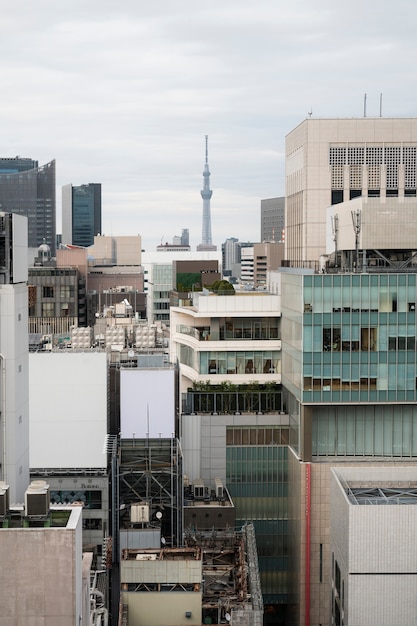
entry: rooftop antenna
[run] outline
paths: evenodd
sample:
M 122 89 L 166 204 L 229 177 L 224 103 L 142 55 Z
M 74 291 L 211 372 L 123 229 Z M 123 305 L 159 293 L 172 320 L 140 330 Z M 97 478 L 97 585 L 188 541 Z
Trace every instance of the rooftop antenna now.
M 380 97 L 380 117 L 382 117 L 382 99 L 383 95 L 381 92 Z
M 366 113 L 367 95 L 365 92 L 364 97 L 364 117 L 366 117 Z
M 313 114 L 312 107 L 311 107 L 309 112 L 308 113 L 309 118 L 311 118 L 312 114 Z
M 356 271 L 359 271 L 359 236 L 361 229 L 361 213 L 359 209 L 351 211 L 351 213 L 353 226 L 355 234 L 355 240 L 356 262 Z

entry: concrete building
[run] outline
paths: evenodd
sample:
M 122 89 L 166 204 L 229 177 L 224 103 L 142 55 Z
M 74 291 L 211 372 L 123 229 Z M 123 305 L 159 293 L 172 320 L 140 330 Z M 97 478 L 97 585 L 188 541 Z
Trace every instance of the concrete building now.
M 260 240 L 262 242 L 277 242 L 284 241 L 285 219 L 285 197 L 279 197 L 277 198 L 273 198 L 261 200 L 261 217 Z
M 0 540 L 0 556 L 2 564 L 0 575 L 0 603 L 1 609 L 0 624 L 15 626 L 32 623 L 59 624 L 67 626 L 88 626 L 90 622 L 90 586 L 88 560 L 83 563 L 82 542 L 82 507 L 49 507 L 49 502 L 41 498 L 48 498 L 48 488 L 42 489 L 39 483 L 32 483 L 25 493 L 25 506 L 8 508 L 1 517 Z M 1 496 L 4 497 L 5 489 L 1 489 Z
M 253 287 L 254 283 L 254 249 L 253 244 L 250 246 L 246 246 L 241 248 L 240 279 L 241 283 Z
M 331 470 L 330 487 L 330 497 L 332 504 L 330 512 L 330 532 L 332 591 L 331 624 L 354 624 L 360 626 L 389 626 L 393 624 L 405 626 L 413 623 L 417 608 L 415 589 L 417 582 L 415 568 L 417 556 L 414 530 L 417 519 L 416 495 L 417 467 L 398 467 L 369 468 L 365 467 L 338 467 Z
M 286 474 L 288 431 L 288 421 L 279 383 L 281 378 L 280 361 L 280 298 L 261 292 L 241 292 L 234 295 L 194 294 L 193 306 L 171 307 L 171 360 L 179 360 L 181 371 L 182 413 L 180 419 L 180 439 L 184 457 L 184 472 L 192 485 L 201 484 L 208 488 L 220 479 L 229 491 L 236 509 L 236 524 L 241 524 L 249 520 L 253 521 L 257 540 L 263 600 L 269 606 L 264 618 L 272 623 L 284 623 L 282 607 L 287 600 L 286 591 L 288 587 L 287 534 L 287 479 Z
M 49 246 L 54 257 L 56 246 L 56 203 L 55 180 L 55 159 L 40 167 L 37 161 L 26 158 L 14 157 L 16 158 L 0 158 L 0 206 L 3 211 L 15 213 L 28 218 L 28 240 L 27 245 L 32 248 L 38 248 L 45 241 Z
M 101 233 L 102 228 L 101 213 L 101 184 L 97 183 L 90 183 L 77 186 L 70 184 L 62 186 L 62 244 L 69 244 L 87 247 L 93 245 L 95 236 Z
M 280 382 L 281 372 L 281 355 L 279 297 L 263 293 L 248 293 L 243 292 L 230 295 L 219 295 L 212 293 L 194 293 L 193 306 L 175 307 L 171 308 L 171 335 L 170 356 L 172 363 L 178 360 L 181 365 L 181 391 L 183 392 L 194 382 L 228 382 L 238 384 L 247 382 L 248 378 L 259 383 Z
M 253 279 L 253 285 L 255 289 L 266 289 L 268 273 L 280 267 L 284 257 L 285 250 L 283 242 L 267 242 L 263 243 L 255 243 L 253 247 L 253 260 L 254 264 Z
M 216 261 L 220 268 L 221 260 L 221 254 L 216 251 L 191 252 L 177 251 L 169 255 L 169 259 L 165 258 L 161 262 L 161 254 L 158 252 L 154 253 L 144 252 L 142 256 L 144 276 L 144 290 L 147 296 L 147 318 L 150 323 L 160 323 L 169 326 L 170 292 L 177 287 L 174 281 L 173 266 L 173 261 L 187 261 L 185 262 L 197 261 L 201 262 Z
M 0 396 L 1 413 L 0 456 L 0 478 L 10 486 L 9 494 L 11 503 L 23 501 L 24 492 L 29 482 L 29 396 L 28 379 L 29 375 L 28 356 L 28 312 L 27 263 L 27 218 L 16 214 L 0 213 L 0 368 L 1 373 Z
M 232 625 L 262 626 L 263 607 L 258 576 L 255 539 L 252 527 L 246 526 L 239 532 L 232 529 L 212 533 L 188 532 L 185 539 L 185 547 L 173 549 L 168 548 L 148 550 L 124 550 L 121 563 L 121 599 L 122 613 L 120 617 L 128 626 L 139 622 L 145 626 L 193 624 L 228 623 Z
M 107 456 L 103 449 L 108 429 L 109 414 L 108 405 L 108 373 L 107 356 L 105 352 L 93 352 L 89 348 L 82 351 L 58 350 L 51 352 L 38 352 L 29 354 L 30 446 L 30 470 L 32 479 L 47 481 L 50 486 L 50 498 L 53 503 L 70 504 L 76 501 L 83 502 L 83 544 L 96 558 L 102 555 L 103 538 L 109 533 L 109 506 Z
M 286 258 L 294 263 L 302 264 L 307 261 L 317 261 L 326 251 L 326 209 L 332 205 L 361 196 L 365 198 L 380 198 L 382 205 L 392 199 L 416 198 L 417 126 L 417 119 L 371 118 L 365 117 L 357 119 L 306 119 L 286 136 L 286 213 L 285 218 L 286 238 Z

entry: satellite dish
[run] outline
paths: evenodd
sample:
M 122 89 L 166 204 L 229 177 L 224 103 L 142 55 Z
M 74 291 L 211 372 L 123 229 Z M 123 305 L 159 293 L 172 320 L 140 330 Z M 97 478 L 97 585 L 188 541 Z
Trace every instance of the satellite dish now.
M 156 513 L 156 517 L 159 521 L 162 517 L 162 515 L 161 511 L 159 511 Z
M 135 356 L 135 354 L 133 350 L 129 350 L 128 353 L 128 357 L 131 358 Z
M 164 545 L 166 544 L 166 541 L 164 537 L 161 537 L 161 544 Z
M 230 622 L 231 617 L 230 613 L 226 613 L 225 616 L 226 621 L 229 622 Z

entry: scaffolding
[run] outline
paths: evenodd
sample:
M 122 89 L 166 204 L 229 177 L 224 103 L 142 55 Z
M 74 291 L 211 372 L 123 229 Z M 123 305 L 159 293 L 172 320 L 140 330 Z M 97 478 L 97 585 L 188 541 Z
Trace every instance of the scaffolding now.
M 146 504 L 149 508 L 149 526 L 161 526 L 161 538 L 167 546 L 178 547 L 182 545 L 183 516 L 183 481 L 182 454 L 179 442 L 176 438 L 163 438 L 157 439 L 147 438 L 145 439 L 122 439 L 120 443 L 120 455 L 118 475 L 119 479 L 119 494 L 120 528 L 127 528 L 131 523 L 129 512 L 131 506 L 138 503 Z

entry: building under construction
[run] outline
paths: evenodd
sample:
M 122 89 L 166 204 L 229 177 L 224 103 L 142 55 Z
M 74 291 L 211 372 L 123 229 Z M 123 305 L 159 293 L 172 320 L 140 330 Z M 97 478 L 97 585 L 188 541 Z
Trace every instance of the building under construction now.
M 261 626 L 263 617 L 263 605 L 259 579 L 256 546 L 253 526 L 248 524 L 239 531 L 232 529 L 205 532 L 188 530 L 185 534 L 185 548 L 168 548 L 144 550 L 133 549 L 123 549 L 120 569 L 121 585 L 120 622 L 122 626 L 139 623 L 145 626 L 153 626 L 159 624 L 238 624 L 244 626 Z

